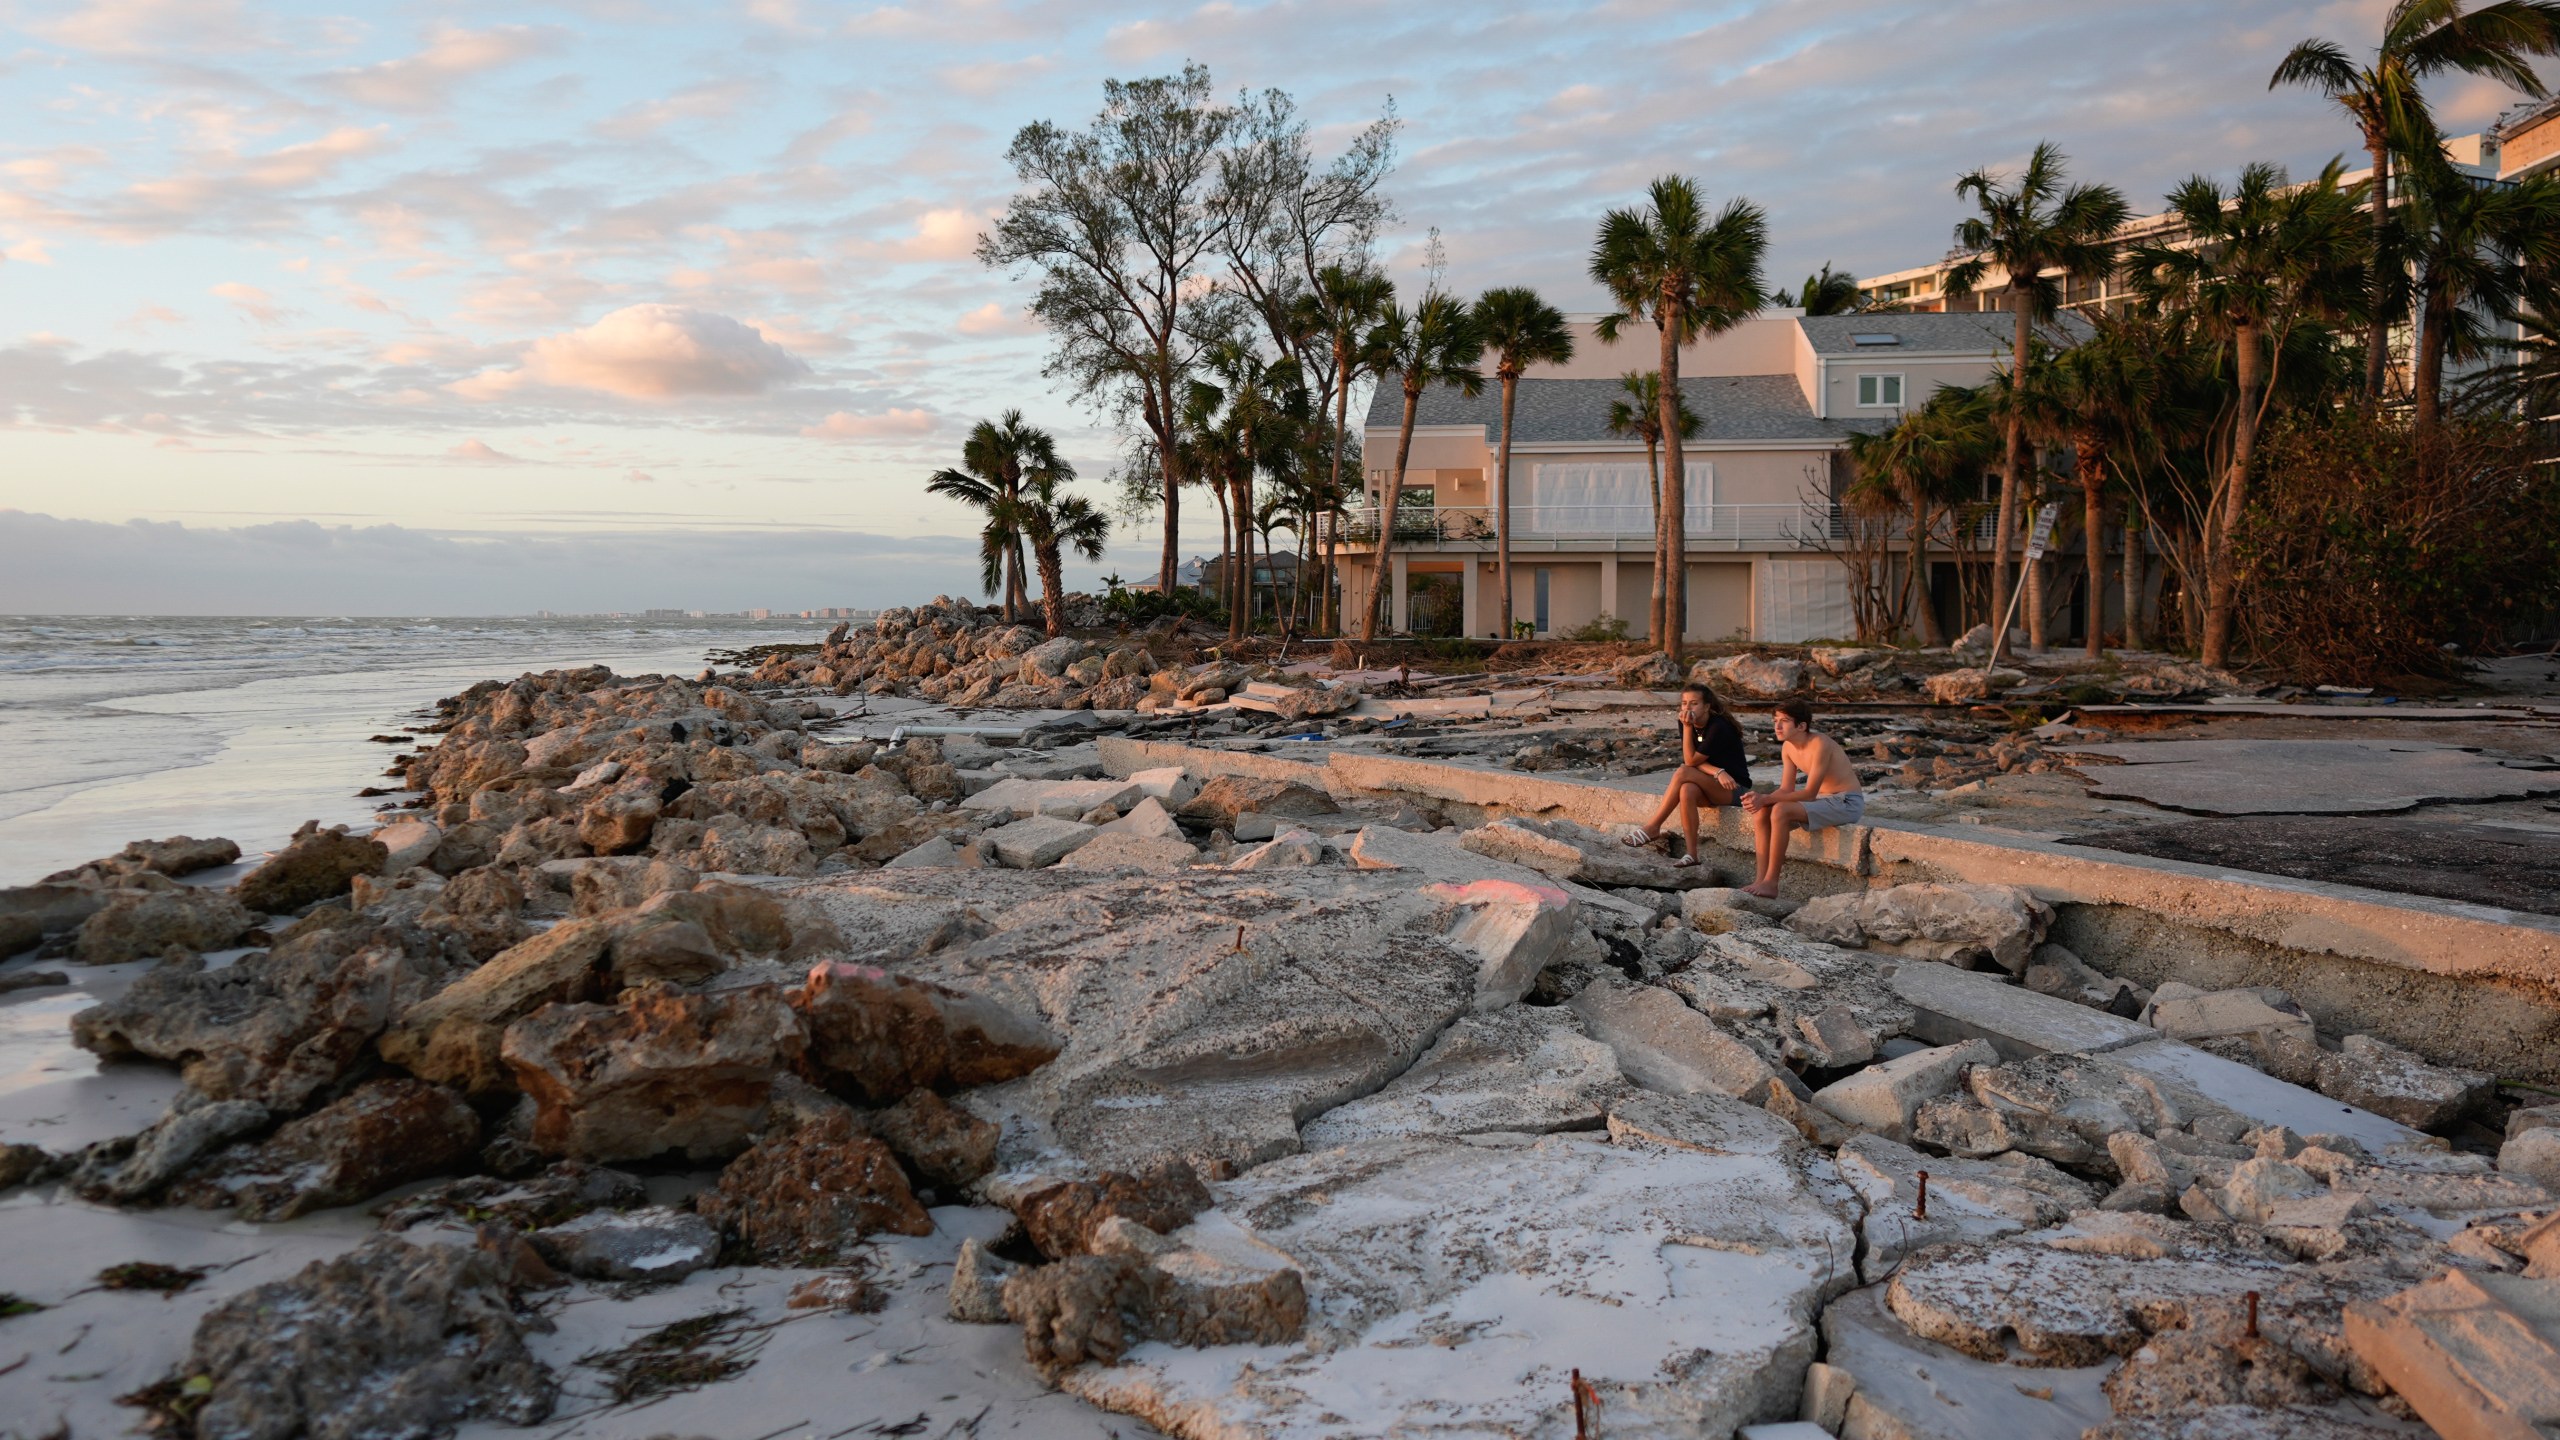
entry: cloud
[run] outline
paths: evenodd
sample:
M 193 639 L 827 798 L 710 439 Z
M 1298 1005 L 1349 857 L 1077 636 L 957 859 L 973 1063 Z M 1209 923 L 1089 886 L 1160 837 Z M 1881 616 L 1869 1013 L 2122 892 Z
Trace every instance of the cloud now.
M 597 124 L 596 132 L 609 139 L 630 140 L 646 138 L 669 125 L 683 120 L 720 118 L 730 115 L 743 103 L 768 86 L 766 81 L 740 78 L 694 85 L 668 96 L 634 105 Z
M 876 414 L 858 415 L 843 411 L 831 413 L 819 424 L 802 428 L 801 435 L 811 438 L 854 440 L 913 438 L 932 433 L 939 423 L 931 411 L 919 408 L 893 408 Z
M 91 0 L 73 7 L 57 20 L 30 27 L 35 33 L 68 47 L 109 55 L 166 55 L 183 51 L 239 49 L 263 43 L 259 26 L 243 13 L 238 0 Z
M 525 26 L 503 26 L 476 32 L 445 24 L 430 32 L 426 47 L 412 55 L 359 68 L 340 70 L 319 78 L 322 85 L 358 103 L 399 111 L 424 111 L 441 107 L 457 85 L 479 74 L 498 69 L 551 48 L 558 36 L 551 29 Z
M 1039 328 L 1028 316 L 1006 306 L 1001 302 L 991 301 L 963 315 L 955 324 L 959 333 L 975 337 L 988 337 L 1036 333 Z
M 209 293 L 228 301 L 245 317 L 262 326 L 277 326 L 291 311 L 282 306 L 267 292 L 258 287 L 239 282 L 225 282 L 212 286 Z
M 657 476 L 635 468 L 627 471 L 623 479 L 630 483 L 641 484 L 656 483 Z
M 477 438 L 472 438 L 452 447 L 445 452 L 448 459 L 463 463 L 478 465 L 513 465 L 535 463 L 505 452 L 500 451 Z
M 751 327 L 725 315 L 666 304 L 640 304 L 617 310 L 587 327 L 535 341 L 518 367 L 484 372 L 451 387 L 467 399 L 492 399 L 532 384 L 587 390 L 633 399 L 662 400 L 682 397 L 755 395 L 806 375 L 807 366 Z
M 960 206 L 927 210 L 916 219 L 911 236 L 875 249 L 884 258 L 909 261 L 947 261 L 972 259 L 980 232 L 990 223 L 989 218 Z
M 186 317 L 181 313 L 164 306 L 153 304 L 145 304 L 138 307 L 126 318 L 118 323 L 118 328 L 144 331 L 154 326 L 177 326 L 185 323 Z
M 949 88 L 963 95 L 982 98 L 995 96 L 1023 88 L 1054 67 L 1054 62 L 1045 56 L 1033 56 L 1011 61 L 987 61 L 944 67 L 936 73 Z
M 54 262 L 43 241 L 29 237 L 0 249 L 0 259 L 22 263 L 42 265 L 50 265 Z

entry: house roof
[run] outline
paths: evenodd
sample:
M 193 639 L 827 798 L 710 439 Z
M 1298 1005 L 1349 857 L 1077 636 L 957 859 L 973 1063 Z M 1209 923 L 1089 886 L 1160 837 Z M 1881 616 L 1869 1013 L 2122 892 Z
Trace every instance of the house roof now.
M 1981 353 L 2002 357 L 2012 354 L 2015 319 L 2010 311 L 1939 313 L 1869 313 L 1838 316 L 1800 317 L 1798 322 L 1816 354 L 1829 355 L 1859 354 L 1882 358 L 1897 353 Z M 2094 327 L 2078 315 L 2065 312 L 2039 325 L 2048 338 L 2073 345 L 2094 334 Z M 1855 338 L 1862 335 L 1894 335 L 1898 345 L 1860 345 Z
M 1792 375 L 1685 378 L 1680 385 L 1686 405 L 1702 419 L 1696 442 L 1840 440 L 1857 431 L 1882 429 L 1883 421 L 1816 418 Z M 1518 387 L 1514 442 L 1625 443 L 1627 437 L 1612 434 L 1607 423 L 1613 403 L 1629 397 L 1619 380 L 1570 380 L 1529 377 Z M 1446 385 L 1422 394 L 1415 419 L 1418 426 L 1484 426 L 1489 437 L 1499 430 L 1500 387 L 1491 382 L 1473 399 Z M 1366 423 L 1371 428 L 1395 428 L 1401 425 L 1403 394 L 1393 383 L 1381 383 L 1372 398 Z

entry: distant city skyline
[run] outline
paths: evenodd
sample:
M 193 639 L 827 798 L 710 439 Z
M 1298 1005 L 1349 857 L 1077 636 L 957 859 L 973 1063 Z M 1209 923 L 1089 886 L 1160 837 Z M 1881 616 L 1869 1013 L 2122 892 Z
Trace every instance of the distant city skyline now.
M 370 593 L 441 595 L 444 614 L 645 608 L 633 564 L 743 567 L 689 591 L 722 610 L 779 600 L 886 605 L 975 587 L 968 515 L 920 491 L 974 419 L 1020 405 L 1098 479 L 1117 447 L 1042 376 L 1046 340 L 1021 312 L 1027 289 L 976 264 L 972 242 L 1012 189 L 1002 151 L 1024 122 L 1084 123 L 1104 81 L 1208 63 L 1222 88 L 1278 86 L 1295 94 L 1329 145 L 1393 104 L 1404 125 L 1384 267 L 1410 289 L 1436 227 L 1456 290 L 1527 282 L 1570 310 L 1602 307 L 1582 268 L 1597 216 L 1671 170 L 1771 211 L 1774 286 L 1830 263 L 1848 271 L 1902 266 L 1946 243 L 1962 170 L 2016 164 L 2042 138 L 2143 206 L 2188 174 L 2269 158 L 2306 173 L 2357 143 L 2332 104 L 2264 82 L 2287 45 L 2314 33 L 2360 43 L 2378 28 L 2384 0 L 2167 0 L 2134 8 L 1843 0 L 1836 4 L 1360 7 L 1338 0 L 1164 8 L 968 2 L 908 8 L 759 0 L 732 7 L 456 4 L 360 11 L 236 0 L 27 0 L 12 7 L 0 88 L 13 116 L 0 175 L 0 608 L 195 610 L 257 597 L 335 612 Z M 2433 96 L 2448 129 L 2478 129 L 2516 98 L 2492 83 L 2452 80 Z M 1142 528 L 1070 582 L 1153 573 L 1156 537 Z M 1185 550 L 1214 551 L 1214 506 L 1192 505 Z

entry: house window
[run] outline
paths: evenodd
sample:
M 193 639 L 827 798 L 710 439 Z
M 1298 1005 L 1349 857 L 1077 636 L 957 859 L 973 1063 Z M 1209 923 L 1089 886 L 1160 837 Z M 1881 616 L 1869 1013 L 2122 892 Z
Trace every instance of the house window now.
M 1408 485 L 1399 492 L 1398 507 L 1433 508 L 1436 504 L 1436 487 L 1432 485 Z
M 1551 572 L 1545 568 L 1536 568 L 1534 572 L 1534 631 L 1542 635 L 1550 630 Z
M 1904 376 L 1900 374 L 1862 374 L 1857 377 L 1857 404 L 1862 407 L 1899 407 L 1903 404 Z

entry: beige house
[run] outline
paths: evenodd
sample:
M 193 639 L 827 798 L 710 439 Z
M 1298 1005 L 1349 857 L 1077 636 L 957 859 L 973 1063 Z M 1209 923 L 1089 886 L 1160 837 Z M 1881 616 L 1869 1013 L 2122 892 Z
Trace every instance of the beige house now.
M 1847 474 L 1843 450 L 1851 433 L 1882 429 L 1941 386 L 1978 384 L 2008 359 L 2011 337 L 2005 315 L 1897 314 L 1821 317 L 1774 309 L 1682 351 L 1682 394 L 1702 426 L 1686 444 L 1687 639 L 1797 641 L 1851 635 L 1847 572 L 1831 553 L 1835 493 Z M 1596 316 L 1577 316 L 1575 360 L 1533 369 L 1520 381 L 1511 472 L 1513 616 L 1540 637 L 1556 637 L 1613 617 L 1645 639 L 1653 568 L 1653 484 L 1643 441 L 1609 432 L 1624 373 L 1654 368 L 1660 343 L 1651 326 L 1624 326 L 1614 346 L 1596 338 Z M 1388 568 L 1388 627 L 1416 634 L 1496 636 L 1501 626 L 1490 484 L 1500 427 L 1500 385 L 1489 375 L 1483 394 L 1470 399 L 1445 386 L 1421 396 Z M 1404 395 L 1391 379 L 1378 386 L 1363 429 L 1366 503 L 1338 533 L 1345 614 L 1357 616 L 1373 591 L 1380 499 L 1394 466 Z

